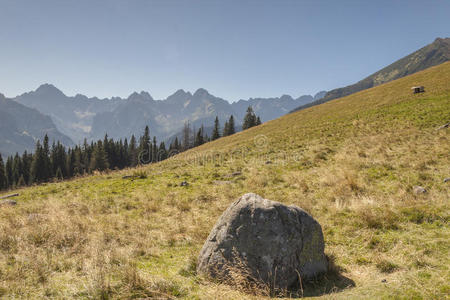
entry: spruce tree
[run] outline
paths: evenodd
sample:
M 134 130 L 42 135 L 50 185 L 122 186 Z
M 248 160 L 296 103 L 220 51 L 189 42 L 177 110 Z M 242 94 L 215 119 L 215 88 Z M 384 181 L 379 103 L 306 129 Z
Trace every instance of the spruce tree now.
M 31 182 L 41 182 L 45 181 L 48 177 L 46 177 L 46 170 L 45 172 L 46 167 L 45 163 L 46 163 L 44 156 L 44 152 L 39 140 L 38 140 L 36 144 L 36 148 L 33 157 L 31 168 Z
M 166 147 L 164 142 L 161 142 L 159 147 L 158 156 L 158 161 L 161 161 L 167 159 L 167 152 Z
M 195 146 L 199 146 L 203 144 L 204 144 L 204 137 L 203 132 L 204 130 L 203 125 L 202 125 L 197 132 L 195 139 Z
M 1 153 L 0 156 L 0 190 L 6 189 L 8 186 L 8 184 L 6 172 L 2 156 L 1 157 Z
M 91 165 L 90 167 L 91 171 L 97 170 L 102 171 L 106 170 L 109 167 L 106 153 L 103 147 L 102 141 L 100 139 L 95 146 L 92 155 L 91 161 Z
M 220 138 L 220 128 L 218 116 L 217 115 L 214 122 L 214 126 L 211 138 L 212 140 L 216 140 L 216 139 Z
M 43 172 L 42 170 L 43 179 L 44 181 L 48 181 L 51 178 L 52 174 L 51 170 L 52 168 L 50 160 L 50 157 L 49 140 L 47 133 L 44 138 L 44 140 L 42 150 L 42 157 L 44 162 L 43 165 Z
M 137 152 L 136 143 L 136 139 L 134 135 L 133 134 L 130 140 L 129 148 L 128 152 L 129 156 L 129 165 L 132 167 L 136 166 L 138 162 Z
M 23 175 L 24 179 L 26 185 L 30 184 L 31 175 L 30 175 L 32 159 L 32 154 L 28 154 L 26 150 L 25 150 L 22 156 L 23 171 Z
M 227 120 L 224 125 L 223 132 L 222 136 L 228 136 L 229 134 L 229 124 Z
M 256 121 L 257 121 L 255 114 L 252 107 L 250 105 L 247 110 L 246 114 L 243 121 L 243 130 L 245 130 L 252 127 L 256 125 Z
M 144 135 L 141 137 L 140 141 L 138 157 L 138 163 L 141 164 L 146 164 L 150 162 L 152 158 L 152 146 L 150 134 L 148 125 L 146 126 L 144 131 Z
M 231 115 L 228 121 L 228 135 L 232 135 L 233 134 L 236 132 L 235 129 L 235 124 L 233 115 Z

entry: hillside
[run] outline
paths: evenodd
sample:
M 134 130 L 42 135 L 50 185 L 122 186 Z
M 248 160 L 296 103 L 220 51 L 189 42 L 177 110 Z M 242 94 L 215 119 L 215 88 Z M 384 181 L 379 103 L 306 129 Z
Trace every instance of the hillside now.
M 294 110 L 298 110 L 330 101 L 331 100 L 342 97 L 382 84 L 417 72 L 450 60 L 450 38 L 437 38 L 434 42 L 420 49 L 380 70 L 360 81 L 354 84 L 342 88 L 338 88 L 327 92 L 323 98 L 299 107 Z
M 217 218 L 238 197 L 247 192 L 255 192 L 266 198 L 302 207 L 321 223 L 326 243 L 325 252 L 333 263 L 327 275 L 319 281 L 303 284 L 301 295 L 336 299 L 387 298 L 443 299 L 450 296 L 449 214 L 450 182 L 445 183 L 444 178 L 450 177 L 450 144 L 449 129 L 436 129 L 450 121 L 450 61 L 409 76 L 342 98 L 287 115 L 237 134 L 211 142 L 155 165 L 87 177 L 18 190 L 17 206 L 0 206 L 0 298 L 115 298 L 262 299 L 239 291 L 228 286 L 209 281 L 195 274 L 195 264 L 198 253 Z M 413 95 L 410 86 L 425 85 L 425 93 Z M 417 196 L 412 190 L 415 185 L 424 186 L 428 192 Z M 122 175 L 137 174 L 135 179 L 122 179 Z M 179 186 L 182 180 L 190 184 L 186 187 Z
M 40 113 L 36 110 L 27 107 L 7 98 L 0 94 L 0 153 L 5 156 L 14 154 L 18 151 L 21 153 L 26 150 L 29 152 L 34 150 L 37 139 L 43 140 L 45 134 L 48 134 L 50 141 L 59 141 L 65 145 L 69 146 L 73 145 L 71 139 L 58 131 L 51 119 L 47 116 Z

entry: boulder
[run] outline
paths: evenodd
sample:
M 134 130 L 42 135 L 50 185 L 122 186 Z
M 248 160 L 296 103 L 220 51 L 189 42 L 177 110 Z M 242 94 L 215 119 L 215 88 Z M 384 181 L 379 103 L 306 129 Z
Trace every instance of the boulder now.
M 324 241 L 321 226 L 315 219 L 299 207 L 286 205 L 263 198 L 253 193 L 244 195 L 230 205 L 218 220 L 207 239 L 199 255 L 197 271 L 209 277 L 232 283 L 234 274 L 245 274 L 245 278 L 276 290 L 289 288 L 298 283 L 300 275 L 304 279 L 311 279 L 327 271 L 328 262 L 324 253 Z
M 450 176 L 449 178 L 445 178 L 444 181 L 444 183 L 450 182 Z

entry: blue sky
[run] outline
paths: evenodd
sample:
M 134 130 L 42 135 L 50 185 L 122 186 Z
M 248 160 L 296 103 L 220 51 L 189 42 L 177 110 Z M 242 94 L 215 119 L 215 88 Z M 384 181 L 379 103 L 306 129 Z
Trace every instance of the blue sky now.
M 215 95 L 231 101 L 253 97 L 268 97 L 289 94 L 296 97 L 351 84 L 440 37 L 450 37 L 450 1 L 287 1 L 239 0 L 169 1 L 134 0 L 124 1 L 60 0 L 46 1 L 0 0 L 0 92 L 9 97 L 35 89 L 42 83 L 52 83 L 68 95 L 83 94 L 102 97 L 127 96 L 134 91 L 146 90 L 156 99 L 165 98 L 180 88 L 193 91 L 202 86 Z

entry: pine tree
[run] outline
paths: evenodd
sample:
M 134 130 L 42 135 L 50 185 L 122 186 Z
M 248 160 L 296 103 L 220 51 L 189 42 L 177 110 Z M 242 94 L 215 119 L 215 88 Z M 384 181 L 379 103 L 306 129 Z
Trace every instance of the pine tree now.
M 191 148 L 191 129 L 190 122 L 188 121 L 186 122 L 185 123 L 183 129 L 183 143 L 182 147 L 183 151 L 185 151 Z
M 236 132 L 235 129 L 235 124 L 233 115 L 231 115 L 228 121 L 228 135 L 232 135 L 233 134 Z
M 216 139 L 220 138 L 220 128 L 218 116 L 216 116 L 214 123 L 214 127 L 211 138 L 212 140 L 216 140 Z
M 128 152 L 129 156 L 129 165 L 132 167 L 136 166 L 138 162 L 137 150 L 136 145 L 136 139 L 134 135 L 133 134 L 130 140 L 129 148 Z
M 95 146 L 94 149 L 92 156 L 91 163 L 90 167 L 91 171 L 96 170 L 103 171 L 109 168 L 107 157 L 101 140 L 99 140 Z
M 32 158 L 32 154 L 28 154 L 26 150 L 25 150 L 22 156 L 23 172 L 22 176 L 23 174 L 24 180 L 26 185 L 30 184 L 31 177 L 30 173 L 31 169 Z
M 150 134 L 148 126 L 146 126 L 144 131 L 144 135 L 141 137 L 140 141 L 138 157 L 138 163 L 141 164 L 146 164 L 150 162 L 152 158 L 152 146 Z
M 204 136 L 203 132 L 204 130 L 203 125 L 202 125 L 197 132 L 195 139 L 195 143 L 194 144 L 195 146 L 199 146 L 203 144 L 204 144 Z
M 262 124 L 262 123 L 259 116 L 258 115 L 256 121 L 255 125 L 257 126 Z
M 228 136 L 229 134 L 229 124 L 227 120 L 224 125 L 223 132 L 222 136 Z
M 250 105 L 247 110 L 246 114 L 243 121 L 243 130 L 245 130 L 252 127 L 256 125 L 256 121 L 257 121 L 255 114 L 252 107 Z
M 50 158 L 49 139 L 47 133 L 44 137 L 44 140 L 42 150 L 43 167 L 42 174 L 42 180 L 44 181 L 48 181 L 52 176 L 52 171 L 51 173 L 52 168 Z
M 31 167 L 31 182 L 43 182 L 47 180 L 48 180 L 48 165 L 46 165 L 46 161 L 45 157 L 44 150 L 39 141 L 39 139 L 36 144 L 36 147 Z
M 8 184 L 6 172 L 2 156 L 1 157 L 1 153 L 0 156 L 0 190 L 6 189 L 8 186 Z
M 158 160 L 158 150 L 156 138 L 154 135 L 153 140 L 152 155 L 152 159 L 151 163 L 156 163 Z
M 167 152 L 166 147 L 164 142 L 161 142 L 159 147 L 158 156 L 158 161 L 161 161 L 167 159 Z

